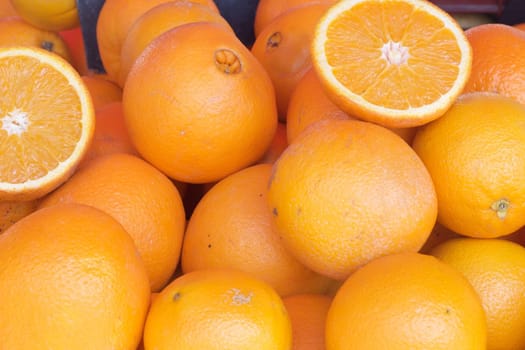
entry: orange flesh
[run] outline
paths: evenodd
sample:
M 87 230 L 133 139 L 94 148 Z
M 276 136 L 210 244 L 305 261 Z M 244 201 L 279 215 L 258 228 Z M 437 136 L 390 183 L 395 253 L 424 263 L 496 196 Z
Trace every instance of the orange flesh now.
M 428 14 L 409 5 L 394 1 L 386 3 L 368 3 L 356 5 L 332 23 L 327 32 L 326 56 L 336 78 L 352 92 L 361 96 L 370 103 L 394 109 L 404 109 L 420 107 L 435 101 L 452 87 L 457 76 L 461 57 L 461 52 L 452 32 L 444 26 L 442 22 Z
M 72 154 L 81 136 L 81 103 L 78 96 L 65 77 L 53 68 L 34 58 L 18 57 L 6 57 L 0 60 L 0 74 L 2 78 L 2 88 L 0 92 L 0 173 L 4 176 L 4 181 L 15 184 L 42 177 Z M 44 91 L 62 91 L 58 95 L 41 93 Z M 62 123 L 56 123 L 57 117 Z

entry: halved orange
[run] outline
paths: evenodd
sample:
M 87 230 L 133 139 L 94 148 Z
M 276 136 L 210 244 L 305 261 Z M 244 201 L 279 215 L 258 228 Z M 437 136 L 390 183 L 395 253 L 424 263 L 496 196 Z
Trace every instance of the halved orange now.
M 0 200 L 29 200 L 38 198 L 46 194 L 64 182 L 73 172 L 86 151 L 91 141 L 94 129 L 94 114 L 92 100 L 80 76 L 68 62 L 59 56 L 39 48 L 21 47 L 1 47 L 0 53 Z
M 462 29 L 453 17 L 431 2 L 419 0 L 341 0 L 330 8 L 318 23 L 312 44 L 313 64 L 330 99 L 346 112 L 361 119 L 390 127 L 408 127 L 422 125 L 441 116 L 451 105 L 462 90 L 471 72 L 472 50 Z

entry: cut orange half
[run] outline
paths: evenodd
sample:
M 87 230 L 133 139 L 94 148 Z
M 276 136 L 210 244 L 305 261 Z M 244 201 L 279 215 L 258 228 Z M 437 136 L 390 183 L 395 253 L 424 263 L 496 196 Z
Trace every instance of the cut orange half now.
M 94 128 L 94 111 L 89 93 L 80 76 L 70 64 L 58 55 L 39 48 L 19 47 L 0 47 L 0 201 L 11 200 L 27 200 L 39 198 L 63 183 L 73 172 L 86 151 L 92 139 Z
M 422 125 L 441 116 L 452 104 L 463 89 L 470 75 L 472 56 L 472 50 L 463 31 L 454 18 L 437 6 L 425 0 L 341 0 L 330 8 L 317 24 L 312 45 L 313 64 L 330 99 L 346 112 L 362 119 L 390 127 L 408 127 Z

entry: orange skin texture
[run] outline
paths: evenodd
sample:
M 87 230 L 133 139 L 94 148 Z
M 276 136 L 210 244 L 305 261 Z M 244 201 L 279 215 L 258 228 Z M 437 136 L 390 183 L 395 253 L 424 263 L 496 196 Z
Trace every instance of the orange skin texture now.
M 297 7 L 283 14 L 267 25 L 257 37 L 252 47 L 251 51 L 264 67 L 272 80 L 275 90 L 280 121 L 285 121 L 290 97 L 299 80 L 312 66 L 310 55 L 310 46 L 314 33 L 316 23 L 329 7 L 329 3 L 313 3 Z
M 13 46 L 15 45 L 36 47 L 47 50 L 56 54 L 67 60 L 70 63 L 72 63 L 72 58 L 68 47 L 66 43 L 58 33 L 38 28 L 31 25 L 23 20 L 19 17 L 14 16 L 0 19 L 0 46 Z
M 525 33 L 524 31 L 509 25 L 492 23 L 475 26 L 464 32 L 472 47 L 473 53 L 473 59 L 470 77 L 464 89 L 464 92 L 482 91 L 491 92 L 496 92 L 514 99 L 521 103 L 525 103 Z
M 111 80 L 118 82 L 120 71 L 120 56 L 123 44 L 128 32 L 136 20 L 143 14 L 157 5 L 168 2 L 168 0 L 140 0 L 136 1 L 120 0 L 106 0 L 101 8 L 97 22 L 97 41 L 99 48 L 100 56 L 106 72 Z M 193 0 L 193 2 L 208 4 L 212 8 L 217 8 L 212 0 Z
M 254 21 L 254 31 L 256 36 L 258 36 L 266 26 L 270 23 L 277 17 L 285 12 L 292 10 L 297 7 L 307 4 L 318 3 L 326 3 L 331 4 L 337 2 L 334 0 L 323 0 L 319 1 L 313 0 L 260 0 L 257 6 Z
M 429 253 L 459 271 L 467 278 L 480 297 L 487 317 L 487 350 L 520 349 L 525 348 L 525 335 L 522 328 L 525 323 L 525 301 L 523 297 L 525 293 L 525 248 L 516 243 L 501 239 L 458 238 L 449 240 L 433 248 Z
M 343 280 L 360 266 L 377 257 L 394 253 L 418 251 L 427 239 L 435 223 L 437 214 L 437 198 L 430 176 L 420 159 L 407 143 L 396 134 L 389 130 L 371 123 L 353 120 L 335 120 L 329 119 L 320 121 L 306 130 L 284 151 L 274 167 L 269 190 L 269 205 L 284 244 L 302 263 L 313 270 L 339 280 Z
M 290 97 L 287 111 L 286 122 L 287 139 L 290 144 L 305 128 L 317 121 L 325 119 L 356 119 L 345 112 L 330 100 L 325 93 L 317 75 L 314 69 L 310 68 L 304 75 L 297 84 Z M 416 132 L 416 128 L 389 128 L 403 138 L 410 145 Z
M 205 349 L 213 350 L 218 349 L 259 350 L 267 349 L 290 350 L 292 343 L 292 332 L 290 319 L 279 295 L 267 284 L 245 273 L 235 270 L 222 270 L 212 269 L 191 272 L 178 277 L 159 293 L 152 303 L 144 329 L 144 341 L 145 349 L 186 349 L 190 350 Z
M 79 170 L 65 184 L 42 200 L 39 207 L 47 207 L 60 203 L 79 203 L 93 206 L 108 213 L 122 224 L 134 241 L 147 269 L 152 291 L 158 291 L 168 283 L 179 261 L 185 222 L 185 215 L 181 197 L 176 187 L 165 175 L 143 160 L 133 155 L 116 153 L 94 159 Z
M 120 86 L 124 86 L 128 74 L 133 64 L 143 50 L 154 38 L 168 30 L 183 24 L 188 23 L 202 21 L 207 21 L 221 24 L 231 29 L 229 24 L 217 11 L 206 4 L 196 3 L 185 0 L 177 0 L 164 3 L 156 6 L 143 14 L 134 22 L 127 35 L 122 45 L 121 54 L 121 65 L 119 82 Z
M 98 109 L 95 114 L 95 129 L 92 141 L 90 146 L 78 167 L 81 168 L 90 161 L 95 158 L 110 154 L 119 153 L 125 153 L 139 156 L 131 141 L 125 123 L 122 108 L 122 104 L 119 100 L 115 102 L 111 102 Z
M 79 17 L 77 9 L 77 5 L 75 0 L 56 0 L 52 1 L 44 0 L 10 0 L 11 4 L 16 11 L 18 15 L 33 26 L 55 32 L 74 28 L 80 25 Z
M 277 113 L 273 86 L 265 70 L 247 48 L 225 26 L 214 23 L 199 22 L 186 24 L 168 31 L 156 38 L 143 52 L 131 70 L 124 88 L 123 101 L 125 120 L 133 143 L 141 156 L 172 178 L 183 182 L 194 183 L 214 182 L 259 160 L 271 144 L 277 127 Z
M 325 326 L 327 313 L 331 304 L 332 298 L 328 296 L 317 294 L 298 294 L 282 298 L 283 302 L 288 312 L 292 323 L 293 337 L 293 343 L 292 350 L 325 350 Z
M 227 177 L 213 186 L 198 203 L 189 221 L 185 234 L 181 260 L 183 273 L 212 268 L 229 268 L 242 270 L 268 283 L 282 296 L 304 293 L 325 293 L 333 282 L 328 278 L 315 273 L 297 261 L 285 248 L 273 223 L 272 215 L 267 205 L 268 183 L 272 168 L 272 164 L 260 164 L 246 168 Z
M 16 11 L 13 7 L 10 0 L 1 0 L 0 3 L 0 18 L 2 18 L 14 16 L 18 16 L 17 12 Z
M 122 89 L 118 85 L 111 81 L 106 79 L 101 76 L 95 75 L 83 75 L 82 78 L 91 95 L 93 103 L 95 110 L 96 110 L 112 102 L 122 101 Z
M 10 227 L 0 238 L 0 256 L 2 261 L 0 271 L 0 294 L 5 298 L 0 307 L 0 333 L 2 337 L 2 346 L 11 349 L 34 349 L 37 343 L 53 349 L 80 349 L 88 347 L 99 349 L 135 349 L 139 343 L 150 299 L 149 282 L 145 268 L 132 240 L 122 226 L 109 215 L 93 207 L 77 204 L 60 204 L 55 206 L 35 211 Z
M 508 97 L 491 93 L 475 92 L 461 96 L 451 108 L 439 119 L 420 128 L 413 141 L 413 147 L 426 166 L 432 177 L 438 197 L 438 222 L 450 230 L 462 235 L 481 238 L 494 238 L 512 233 L 525 225 L 525 190 L 522 185 L 525 181 L 525 130 L 521 127 L 525 121 L 525 106 Z
M 379 258 L 362 267 L 347 279 L 337 292 L 329 309 L 326 322 L 326 350 L 348 349 L 349 346 L 356 349 L 389 349 L 393 350 L 410 349 L 432 350 L 459 349 L 486 349 L 487 329 L 485 314 L 480 299 L 466 278 L 458 271 L 434 257 L 417 253 L 401 253 Z

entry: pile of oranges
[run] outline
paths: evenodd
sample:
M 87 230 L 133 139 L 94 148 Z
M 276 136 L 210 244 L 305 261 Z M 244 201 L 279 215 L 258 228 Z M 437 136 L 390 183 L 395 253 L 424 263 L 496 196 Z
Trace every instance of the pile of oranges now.
M 0 349 L 254 349 L 268 350 L 416 349 L 525 350 L 525 27 L 483 22 L 467 28 L 428 0 L 259 0 L 254 23 L 256 38 L 251 48 L 242 43 L 212 0 L 105 0 L 97 24 L 97 39 L 105 73 L 88 69 L 75 1 L 0 0 Z

